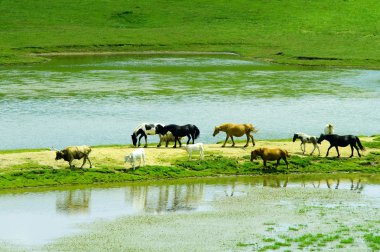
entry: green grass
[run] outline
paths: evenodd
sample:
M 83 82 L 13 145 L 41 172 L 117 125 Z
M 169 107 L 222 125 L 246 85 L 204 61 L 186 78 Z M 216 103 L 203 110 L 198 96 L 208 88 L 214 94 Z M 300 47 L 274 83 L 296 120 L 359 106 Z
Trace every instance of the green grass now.
M 279 63 L 313 65 L 330 65 L 379 68 L 380 54 L 378 47 L 380 41 L 379 34 L 380 21 L 379 16 L 380 2 L 375 0 L 361 1 L 306 1 L 302 0 L 282 1 L 250 1 L 246 0 L 230 1 L 174 1 L 170 2 L 142 0 L 137 2 L 130 0 L 106 1 L 84 0 L 80 1 L 68 0 L 45 1 L 39 0 L 32 1 L 24 0 L 16 1 L 2 0 L 0 7 L 0 64 L 40 62 L 45 61 L 42 57 L 29 55 L 29 53 L 74 51 L 78 52 L 95 51 L 194 51 L 235 52 L 247 57 L 258 59 L 268 59 Z
M 336 172 L 347 172 L 378 173 L 380 166 L 380 155 L 374 155 L 370 154 L 362 158 L 343 159 L 308 157 L 303 158 L 295 156 L 290 158 L 289 170 L 283 163 L 276 169 L 272 166 L 264 170 L 261 162 L 252 162 L 243 158 L 239 159 L 222 157 L 223 156 L 213 155 L 204 160 L 186 161 L 182 159 L 175 161 L 172 166 L 147 166 L 138 168 L 134 171 L 123 166 L 110 163 L 97 166 L 97 168 L 85 169 L 73 168 L 75 169 L 58 169 L 45 165 L 41 165 L 33 161 L 18 164 L 3 170 L 0 174 L 0 189 L 12 188 L 50 186 L 77 184 L 112 183 L 130 181 L 137 181 L 186 178 L 193 177 L 204 177 L 234 175 L 251 175 L 274 174 L 302 174 L 319 173 L 319 177 L 323 180 L 323 173 L 330 174 Z

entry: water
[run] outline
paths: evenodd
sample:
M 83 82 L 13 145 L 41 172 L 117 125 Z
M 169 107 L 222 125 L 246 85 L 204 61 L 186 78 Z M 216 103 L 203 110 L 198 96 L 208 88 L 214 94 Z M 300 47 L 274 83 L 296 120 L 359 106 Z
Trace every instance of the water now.
M 316 135 L 321 133 L 326 123 L 334 123 L 337 133 L 368 135 L 379 133 L 380 117 L 380 71 L 329 69 L 294 67 L 264 64 L 229 56 L 229 57 L 116 57 L 69 57 L 55 58 L 46 64 L 38 65 L 0 68 L 0 149 L 51 147 L 61 148 L 68 145 L 126 144 L 131 142 L 130 135 L 135 127 L 142 122 L 154 122 L 183 124 L 190 123 L 196 124 L 201 130 L 200 141 L 209 143 L 224 139 L 222 133 L 213 139 L 212 135 L 214 126 L 226 122 L 247 122 L 252 123 L 259 128 L 256 138 L 290 138 L 294 132 L 303 132 Z M 152 141 L 157 141 L 159 137 L 151 137 Z
M 378 193 L 380 189 L 379 176 L 361 175 L 334 174 L 336 175 L 292 175 L 201 179 L 196 179 L 180 181 L 144 183 L 131 183 L 117 187 L 89 187 L 48 190 L 28 191 L 12 193 L 0 193 L 0 241 L 23 246 L 41 245 L 51 242 L 60 237 L 77 233 L 81 231 L 80 225 L 98 220 L 110 220 L 123 216 L 150 214 L 170 214 L 184 211 L 188 212 L 213 211 L 211 203 L 227 197 L 235 197 L 247 194 L 250 188 L 275 187 L 300 188 L 311 188 L 329 190 L 344 190 L 362 194 L 367 200 L 379 202 L 380 199 Z

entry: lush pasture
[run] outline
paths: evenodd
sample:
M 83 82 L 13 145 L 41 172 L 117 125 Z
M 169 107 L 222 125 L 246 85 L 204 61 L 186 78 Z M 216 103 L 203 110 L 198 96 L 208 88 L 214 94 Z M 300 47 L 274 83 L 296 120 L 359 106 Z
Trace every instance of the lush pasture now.
M 47 52 L 90 51 L 211 51 L 219 52 L 226 51 L 239 53 L 245 56 L 284 63 L 291 63 L 313 65 L 334 65 L 378 68 L 380 56 L 379 43 L 379 13 L 380 5 L 379 1 L 306 1 L 302 0 L 286 1 L 169 1 L 100 1 L 88 0 L 78 1 L 70 0 L 44 1 L 40 0 L 32 1 L 25 0 L 17 1 L 4 0 L 0 2 L 0 63 L 34 62 L 44 60 L 37 56 L 30 56 L 29 53 Z

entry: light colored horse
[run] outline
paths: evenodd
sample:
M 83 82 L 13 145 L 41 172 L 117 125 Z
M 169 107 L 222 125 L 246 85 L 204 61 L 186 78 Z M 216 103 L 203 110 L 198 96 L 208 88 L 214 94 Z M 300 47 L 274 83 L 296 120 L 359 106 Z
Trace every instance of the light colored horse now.
M 319 139 L 315 136 L 310 136 L 306 134 L 302 133 L 295 133 L 293 137 L 293 142 L 295 142 L 297 138 L 301 140 L 301 145 L 300 145 L 302 153 L 305 154 L 306 148 L 306 143 L 312 143 L 314 147 L 313 151 L 309 154 L 312 156 L 316 148 L 317 149 L 318 149 L 319 154 L 317 155 L 320 155 L 320 150 L 317 142 L 318 140 Z
M 156 146 L 159 147 L 160 147 L 163 141 L 164 143 L 165 141 L 165 146 L 168 147 L 169 142 L 171 142 L 175 141 L 175 137 L 173 135 L 169 130 L 165 135 L 160 135 L 160 141 L 158 145 Z M 179 140 L 183 139 L 181 138 L 183 137 L 179 137 Z
M 189 159 L 190 161 L 191 157 L 193 151 L 199 151 L 200 155 L 200 159 L 203 160 L 204 158 L 204 148 L 203 143 L 197 143 L 195 144 L 191 144 L 187 145 L 184 147 L 183 147 L 188 153 Z
M 140 162 L 140 167 L 142 162 L 144 164 L 141 166 L 145 166 L 145 152 L 143 148 L 138 148 L 138 149 L 133 151 L 133 152 L 128 155 L 125 156 L 125 162 L 130 162 L 133 168 L 133 170 L 135 170 L 136 162 L 138 159 Z
M 334 134 L 334 125 L 330 124 L 327 124 L 324 129 L 324 131 L 325 135 L 329 135 Z
M 247 137 L 247 141 L 245 146 L 243 147 L 247 147 L 251 138 L 253 146 L 255 146 L 255 144 L 254 139 L 250 132 L 257 132 L 257 129 L 251 124 L 241 124 L 225 123 L 215 127 L 213 135 L 214 136 L 218 134 L 221 131 L 225 132 L 227 136 L 226 137 L 225 141 L 222 147 L 225 147 L 228 138 L 231 138 L 232 142 L 232 147 L 236 145 L 235 144 L 233 137 L 240 137 L 244 135 L 244 133 Z

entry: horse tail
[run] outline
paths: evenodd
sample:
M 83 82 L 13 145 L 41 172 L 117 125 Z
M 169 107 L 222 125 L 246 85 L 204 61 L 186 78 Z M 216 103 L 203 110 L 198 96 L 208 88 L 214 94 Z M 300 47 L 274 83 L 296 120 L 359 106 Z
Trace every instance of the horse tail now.
M 199 136 L 200 134 L 200 131 L 197 126 L 193 125 L 194 126 L 195 134 L 194 136 L 196 140 Z
M 360 149 L 363 151 L 365 150 L 364 146 L 362 145 L 358 137 L 356 135 L 356 140 Z

